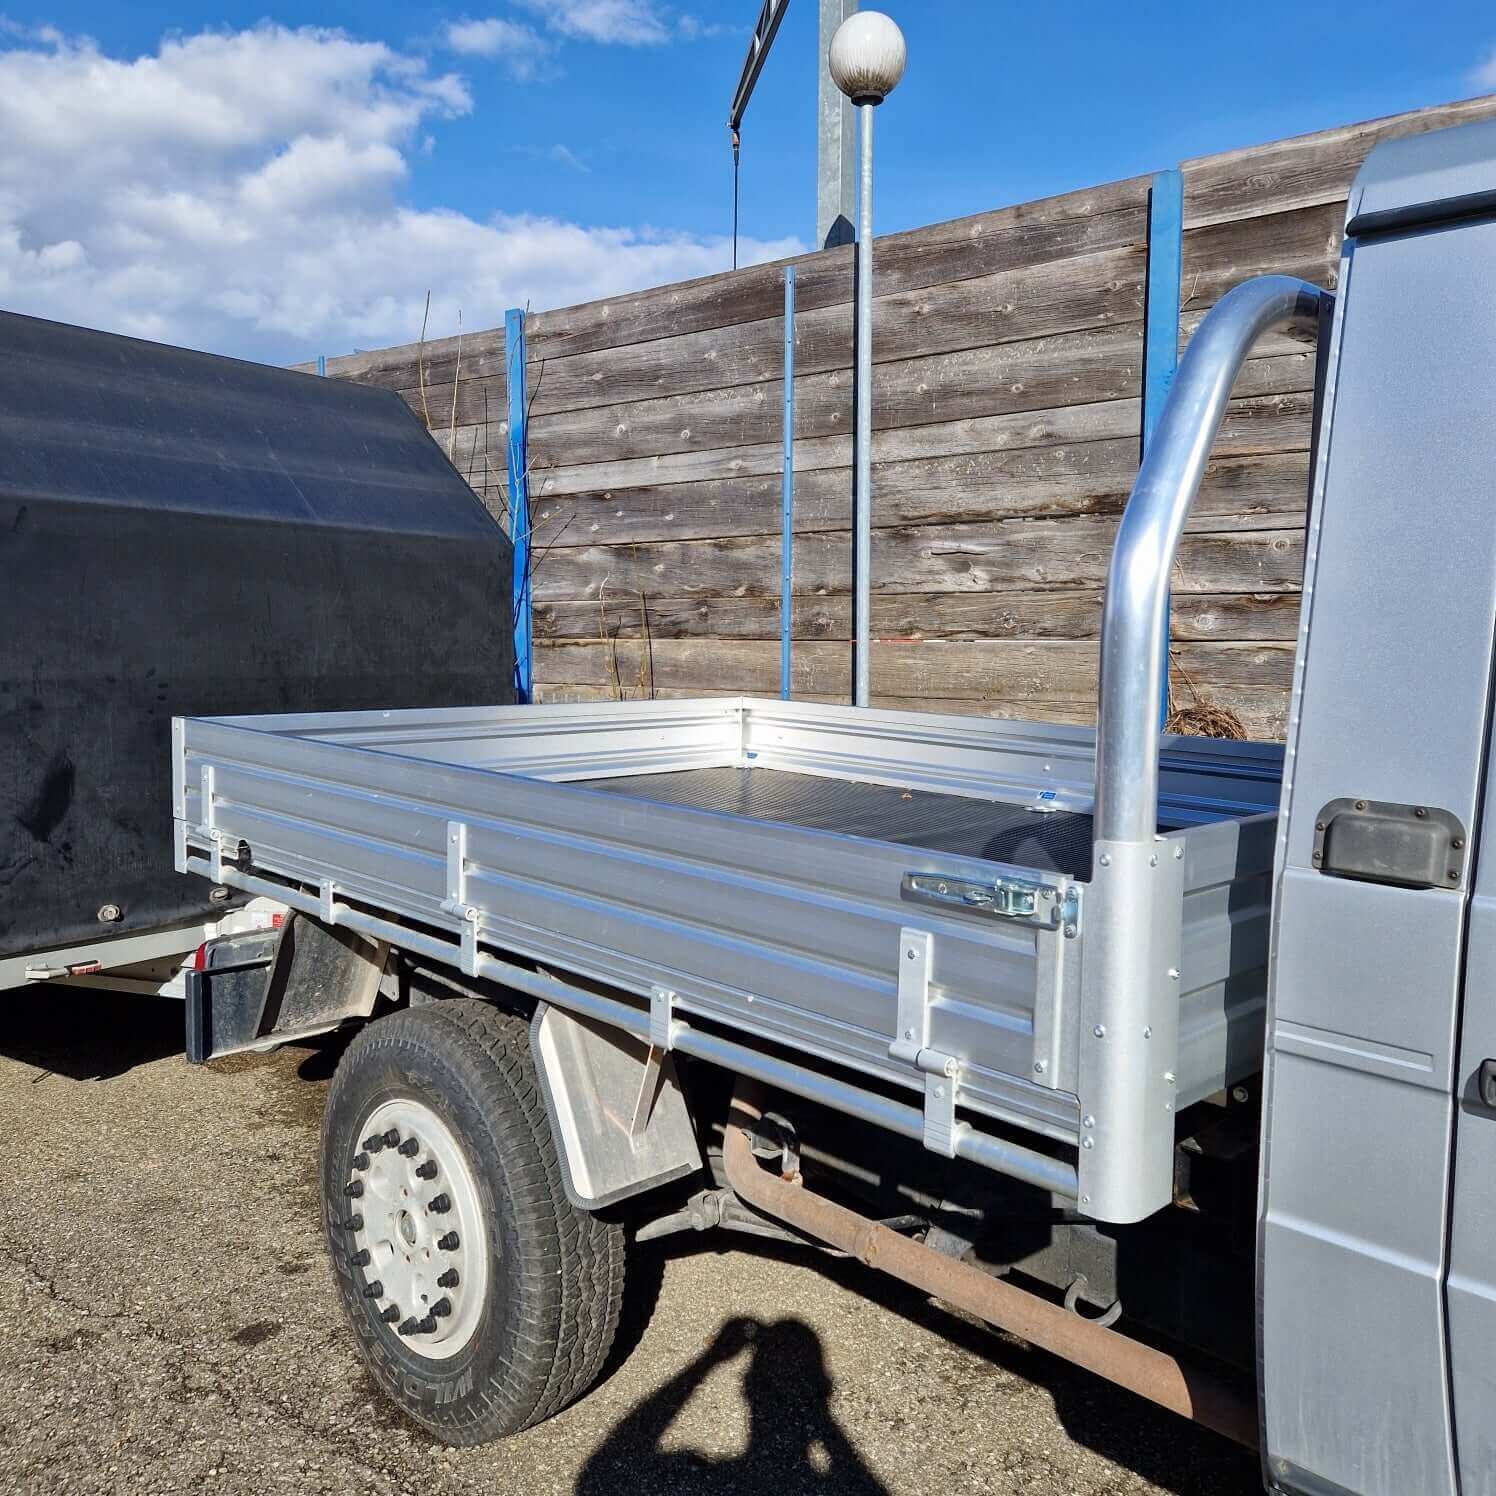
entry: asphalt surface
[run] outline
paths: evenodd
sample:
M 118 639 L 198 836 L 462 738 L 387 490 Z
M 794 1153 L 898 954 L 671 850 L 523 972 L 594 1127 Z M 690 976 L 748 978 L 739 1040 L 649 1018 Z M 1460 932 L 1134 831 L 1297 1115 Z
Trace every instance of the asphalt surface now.
M 338 1053 L 335 1042 L 194 1068 L 180 1058 L 180 1009 L 161 1001 L 33 988 L 0 996 L 0 1137 L 8 1183 L 0 1207 L 0 1490 L 20 1492 L 259 1492 L 662 1496 L 666 1493 L 1016 1493 L 1075 1496 L 1147 1492 L 1233 1496 L 1260 1492 L 1255 1457 L 851 1264 L 792 1249 L 764 1252 L 718 1238 L 677 1239 L 637 1253 L 623 1341 L 602 1384 L 568 1412 L 514 1440 L 477 1450 L 447 1451 L 388 1409 L 362 1372 L 330 1281 L 317 1224 L 315 1161 L 320 1105 Z

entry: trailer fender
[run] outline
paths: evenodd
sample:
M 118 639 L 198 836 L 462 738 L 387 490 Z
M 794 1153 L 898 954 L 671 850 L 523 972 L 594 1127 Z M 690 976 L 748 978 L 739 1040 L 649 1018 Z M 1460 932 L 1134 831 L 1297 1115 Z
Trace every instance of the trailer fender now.
M 307 915 L 291 913 L 279 931 L 236 942 L 233 938 L 209 944 L 201 968 L 188 973 L 186 1010 L 187 1058 L 195 1062 L 326 1032 L 348 1020 L 372 1016 L 389 948 L 341 927 L 330 927 Z
M 561 1165 L 564 1186 L 570 1202 L 584 1209 L 598 1209 L 699 1171 L 704 1166 L 696 1133 L 670 1052 L 656 1049 L 645 1040 L 613 1026 L 541 1002 L 531 1024 L 531 1043 L 541 1090 Z

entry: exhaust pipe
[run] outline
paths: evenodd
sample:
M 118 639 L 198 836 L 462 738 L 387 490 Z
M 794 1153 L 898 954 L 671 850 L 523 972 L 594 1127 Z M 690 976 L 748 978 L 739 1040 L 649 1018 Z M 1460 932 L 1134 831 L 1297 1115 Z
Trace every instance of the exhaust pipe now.
M 762 1116 L 751 1087 L 738 1088 L 724 1133 L 724 1162 L 728 1180 L 739 1199 L 809 1237 L 836 1248 L 861 1261 L 1197 1423 L 1254 1450 L 1258 1444 L 1257 1405 L 1212 1375 L 1184 1366 L 1174 1357 L 1092 1322 L 966 1264 L 955 1261 L 804 1188 L 798 1174 L 788 1178 L 765 1170 L 754 1157 L 749 1134 Z

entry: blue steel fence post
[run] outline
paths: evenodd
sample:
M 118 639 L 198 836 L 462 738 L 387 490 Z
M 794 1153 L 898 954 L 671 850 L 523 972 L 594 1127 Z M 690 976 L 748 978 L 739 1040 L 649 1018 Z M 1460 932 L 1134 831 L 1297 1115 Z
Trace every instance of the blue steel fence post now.
M 1146 452 L 1177 371 L 1182 258 L 1183 177 L 1178 168 L 1155 173 L 1149 196 L 1143 399 L 1142 450 Z M 1166 666 L 1160 712 L 1160 726 L 1168 719 L 1168 671 Z
M 532 700 L 533 682 L 531 569 L 531 527 L 529 510 L 526 420 L 526 366 L 524 316 L 523 309 L 509 309 L 505 318 L 505 342 L 508 422 L 507 471 L 509 527 L 513 551 L 513 584 L 512 615 L 515 655 L 515 693 L 518 703 Z
M 317 360 L 317 372 L 319 376 L 326 377 L 326 356 L 319 354 Z
M 795 267 L 789 266 L 785 269 L 784 292 L 784 360 L 781 589 L 781 699 L 789 700 L 792 693 L 793 559 L 793 485 L 795 286 Z

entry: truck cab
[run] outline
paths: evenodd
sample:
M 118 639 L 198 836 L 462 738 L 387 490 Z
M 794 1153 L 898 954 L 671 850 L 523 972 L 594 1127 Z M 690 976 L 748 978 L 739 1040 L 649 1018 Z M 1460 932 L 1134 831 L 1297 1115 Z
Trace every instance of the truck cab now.
M 1259 1296 L 1261 1397 L 1267 1474 L 1284 1491 L 1445 1493 L 1496 1491 L 1496 1106 L 1496 828 L 1490 826 L 1493 644 L 1496 628 L 1496 128 L 1487 123 L 1379 144 L 1366 161 L 1350 197 L 1335 320 L 1323 358 L 1322 408 L 1276 858 L 1261 1163 Z

